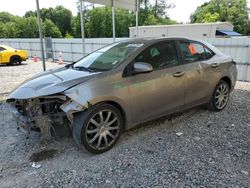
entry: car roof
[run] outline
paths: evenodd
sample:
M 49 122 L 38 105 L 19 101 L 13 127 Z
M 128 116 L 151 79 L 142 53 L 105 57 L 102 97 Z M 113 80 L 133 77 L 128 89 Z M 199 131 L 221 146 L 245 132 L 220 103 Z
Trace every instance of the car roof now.
M 221 54 L 221 55 L 223 54 L 220 50 L 216 48 L 212 45 L 206 42 L 207 41 L 198 40 L 200 39 L 195 39 L 187 37 L 181 37 L 175 36 L 177 37 L 153 37 L 137 38 L 132 38 L 125 40 L 120 41 L 117 43 L 121 43 L 125 42 L 124 43 L 128 42 L 137 43 L 145 43 L 143 44 L 157 42 L 158 40 L 158 42 L 166 40 L 187 40 L 199 42 L 206 46 L 215 53 L 217 54 Z
M 155 41 L 159 41 L 163 40 L 162 41 L 170 39 L 168 40 L 190 40 L 194 41 L 201 42 L 203 43 L 204 42 L 199 40 L 186 37 L 181 37 L 175 36 L 177 37 L 153 37 L 137 38 L 132 38 L 124 40 L 119 41 L 118 43 L 127 42 L 146 43 L 150 43 Z
M 13 50 L 14 48 L 4 45 L 0 45 L 0 47 L 2 47 L 8 50 Z

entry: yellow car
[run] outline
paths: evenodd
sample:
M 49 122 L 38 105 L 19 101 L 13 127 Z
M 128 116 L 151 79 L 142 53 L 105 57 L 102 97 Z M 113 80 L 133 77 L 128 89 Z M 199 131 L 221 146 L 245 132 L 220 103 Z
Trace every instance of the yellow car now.
M 28 54 L 26 50 L 18 50 L 4 45 L 0 45 L 0 64 L 11 64 L 9 65 L 21 64 L 22 61 L 26 61 L 28 57 Z

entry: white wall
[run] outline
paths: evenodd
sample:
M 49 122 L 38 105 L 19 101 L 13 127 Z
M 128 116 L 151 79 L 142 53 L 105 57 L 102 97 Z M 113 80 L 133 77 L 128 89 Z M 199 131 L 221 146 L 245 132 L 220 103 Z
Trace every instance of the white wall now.
M 231 56 L 232 56 L 237 63 L 238 75 L 238 80 L 250 81 L 250 37 L 236 37 L 232 38 L 218 38 L 206 39 L 206 41 L 212 44 L 222 51 L 222 52 Z
M 233 31 L 233 25 L 232 25 L 228 23 L 208 23 L 204 24 L 185 24 L 167 25 L 163 25 L 143 26 L 139 26 L 138 29 L 138 37 L 165 37 L 169 36 L 169 37 L 173 36 L 197 38 L 199 39 L 212 38 L 216 37 L 216 31 L 217 29 Z M 135 27 L 130 27 L 130 37 L 132 38 L 136 37 L 137 32 L 137 28 Z
M 172 26 L 174 27 L 168 26 L 148 27 L 139 27 L 138 30 L 138 36 L 141 37 L 168 37 L 175 36 L 184 37 L 199 38 L 201 39 L 215 37 L 215 35 L 216 27 L 211 25 L 195 26 L 189 26 L 189 25 L 184 27 L 182 26 Z M 130 28 L 130 37 L 132 37 L 132 38 L 136 36 L 136 28 Z
M 238 73 L 238 80 L 250 81 L 250 37 L 236 37 L 234 38 L 216 38 L 204 39 L 208 42 L 219 48 L 222 52 L 231 56 L 235 59 L 237 63 Z M 71 62 L 76 61 L 82 57 L 83 57 L 81 39 L 52 39 L 53 44 L 54 60 L 58 60 L 58 53 L 62 52 L 63 61 L 67 61 Z M 28 50 L 30 57 L 33 57 L 35 51 L 39 57 L 41 57 L 40 52 L 40 48 L 39 39 L 0 39 L 0 44 L 5 44 L 13 47 L 19 49 L 24 49 Z M 100 38 L 96 39 L 86 39 L 86 46 L 85 46 L 87 54 L 104 46 L 108 44 L 113 42 L 113 38 Z M 128 38 L 118 38 L 117 41 L 125 40 Z
M 61 51 L 63 60 L 71 62 L 76 61 L 85 55 L 86 55 L 104 46 L 113 42 L 113 39 L 109 38 L 97 38 L 85 39 L 85 53 L 83 56 L 82 44 L 82 40 L 78 38 L 79 39 L 52 39 L 53 51 L 53 59 L 58 61 L 59 57 L 59 51 L 60 53 Z M 4 44 L 18 49 L 24 49 L 28 51 L 30 57 L 34 57 L 35 52 L 38 57 L 41 57 L 39 39 L 3 39 L 0 38 L 0 44 Z M 127 38 L 117 38 L 116 41 L 119 41 L 129 39 Z

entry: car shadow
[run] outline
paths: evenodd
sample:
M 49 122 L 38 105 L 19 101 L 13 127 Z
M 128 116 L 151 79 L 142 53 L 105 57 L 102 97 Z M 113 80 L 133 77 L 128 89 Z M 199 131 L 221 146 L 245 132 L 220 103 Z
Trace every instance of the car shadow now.
M 243 98 L 250 99 L 250 90 L 238 89 L 236 89 L 232 92 L 231 97 L 229 103 L 226 107 L 225 109 L 220 112 L 215 112 L 211 111 L 207 108 L 205 104 L 188 109 L 178 112 L 167 115 L 147 122 L 143 123 L 137 125 L 131 129 L 127 130 L 124 131 L 125 134 L 130 134 L 130 133 L 139 131 L 139 132 L 143 131 L 147 131 L 147 129 L 152 129 L 150 128 L 160 126 L 163 124 L 167 124 L 167 122 L 176 121 L 174 120 L 178 119 L 178 122 L 183 120 L 189 117 L 191 117 L 197 113 L 201 113 L 206 112 L 217 115 L 221 113 L 226 111 L 231 110 L 232 106 L 236 109 L 238 105 L 242 107 L 242 103 L 244 103 L 245 102 L 240 100 Z M 173 123 L 171 126 L 167 126 L 170 128 L 174 126 Z
M 0 64 L 0 67 L 10 67 L 21 66 L 25 66 L 29 64 L 26 63 L 20 63 L 22 64 L 14 65 L 4 64 Z

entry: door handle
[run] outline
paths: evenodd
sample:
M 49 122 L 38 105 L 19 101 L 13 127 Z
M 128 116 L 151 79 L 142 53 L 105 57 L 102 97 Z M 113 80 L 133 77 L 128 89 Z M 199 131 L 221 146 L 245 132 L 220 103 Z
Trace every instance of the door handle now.
M 217 68 L 219 65 L 219 63 L 214 63 L 210 66 L 213 68 Z
M 183 71 L 181 72 L 177 72 L 172 75 L 175 77 L 180 77 L 184 75 L 186 73 Z

